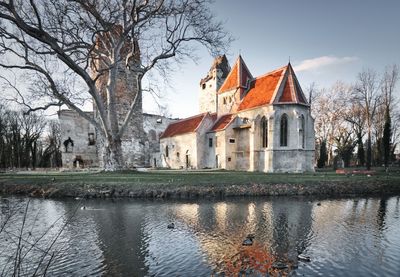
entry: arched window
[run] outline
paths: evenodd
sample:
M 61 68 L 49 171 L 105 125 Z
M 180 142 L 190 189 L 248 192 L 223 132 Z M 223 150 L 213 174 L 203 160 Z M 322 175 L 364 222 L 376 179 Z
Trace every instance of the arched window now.
M 261 122 L 261 131 L 262 147 L 264 148 L 268 147 L 268 122 L 266 118 L 264 117 L 262 117 Z
M 288 118 L 286 114 L 283 114 L 281 118 L 280 125 L 280 146 L 287 146 L 288 142 Z
M 301 115 L 301 124 L 300 135 L 302 144 L 302 148 L 305 148 L 305 120 L 304 115 Z
M 165 155 L 168 159 L 169 155 L 169 151 L 168 144 L 165 148 Z

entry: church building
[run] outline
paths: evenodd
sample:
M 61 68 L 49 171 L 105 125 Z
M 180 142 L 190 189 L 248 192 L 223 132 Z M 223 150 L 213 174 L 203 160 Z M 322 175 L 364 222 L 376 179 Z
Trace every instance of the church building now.
M 311 115 L 310 103 L 306 99 L 290 63 L 285 66 L 257 77 L 253 76 L 240 55 L 231 69 L 225 55 L 216 58 L 206 77 L 200 81 L 200 89 L 199 114 L 194 116 L 170 123 L 160 137 L 160 158 L 162 166 L 175 169 L 184 168 L 196 169 L 215 168 L 234 170 L 272 172 L 297 172 L 314 171 L 315 140 L 314 127 L 314 120 Z

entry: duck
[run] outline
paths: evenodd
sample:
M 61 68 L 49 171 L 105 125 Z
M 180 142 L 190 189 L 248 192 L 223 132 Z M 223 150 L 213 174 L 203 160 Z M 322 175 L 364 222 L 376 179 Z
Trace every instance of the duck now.
M 242 242 L 243 247 L 244 246 L 251 246 L 253 243 L 253 239 L 248 237 Z
M 305 255 L 303 254 L 299 254 L 298 257 L 298 259 L 303 261 L 310 262 L 311 260 L 310 256 Z
M 175 228 L 175 224 L 173 223 L 171 223 L 167 225 L 167 228 L 170 229 L 174 229 Z

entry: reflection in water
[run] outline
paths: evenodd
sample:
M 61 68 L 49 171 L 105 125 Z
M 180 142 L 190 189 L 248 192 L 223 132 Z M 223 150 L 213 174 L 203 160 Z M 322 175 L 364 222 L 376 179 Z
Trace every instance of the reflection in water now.
M 320 205 L 311 198 L 271 198 L 237 199 L 222 201 L 201 201 L 194 203 L 139 201 L 120 200 L 116 202 L 106 200 L 85 202 L 86 210 L 77 210 L 72 222 L 66 225 L 55 246 L 59 254 L 49 270 L 50 275 L 80 276 L 84 275 L 143 276 L 207 276 L 258 275 L 284 276 L 290 274 L 311 276 L 316 275 L 340 275 L 353 276 L 374 275 L 379 276 L 396 275 L 400 274 L 400 242 L 399 197 L 365 198 L 320 201 Z M 28 242 L 44 233 L 40 246 L 45 247 L 60 230 L 60 226 L 65 223 L 69 214 L 73 214 L 77 208 L 77 201 L 57 201 L 36 199 L 31 201 L 25 237 Z M 15 255 L 15 234 L 19 232 L 24 214 L 18 212 L 0 233 L 0 273 L 4 268 L 8 258 Z M 26 199 L 0 199 L 0 229 L 10 209 L 10 203 L 26 203 Z M 24 271 L 28 276 L 34 267 L 35 260 L 33 254 L 25 260 Z M 250 233 L 255 236 L 252 246 L 243 246 L 242 242 Z M 298 261 L 299 253 L 312 257 L 310 262 Z M 167 225 L 172 222 L 176 224 L 174 229 L 167 229 Z M 287 268 L 276 268 L 279 263 Z

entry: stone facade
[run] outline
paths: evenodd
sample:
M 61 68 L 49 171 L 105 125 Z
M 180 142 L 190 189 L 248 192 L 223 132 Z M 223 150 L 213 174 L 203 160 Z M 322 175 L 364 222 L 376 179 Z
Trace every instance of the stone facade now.
M 119 126 L 122 126 L 135 98 L 136 99 L 132 114 L 121 140 L 123 160 L 125 168 L 152 166 L 156 167 L 161 165 L 161 159 L 159 141 L 160 135 L 173 120 L 163 116 L 148 114 L 144 114 L 142 108 L 142 97 L 141 92 L 138 88 L 138 76 L 132 68 L 136 67 L 140 62 L 140 52 L 138 44 L 127 40 L 121 48 L 120 53 L 121 61 L 115 63 L 115 69 L 108 70 L 108 64 L 112 61 L 106 60 L 107 54 L 93 56 L 90 66 L 92 76 L 96 81 L 96 86 L 107 109 L 114 106 Z M 62 153 L 64 167 L 76 167 L 77 156 L 84 160 L 78 166 L 98 166 L 103 167 L 103 154 L 105 142 L 105 138 L 75 112 L 70 110 L 64 110 L 59 113 L 63 140 L 70 142 L 69 137 L 73 140 L 74 148 L 68 149 Z M 108 48 L 111 44 L 111 39 L 118 37 L 122 31 L 122 26 L 117 26 L 106 34 L 99 34 L 95 41 L 96 53 L 108 52 Z M 115 74 L 115 90 L 108 91 L 109 74 Z M 98 108 L 95 104 L 90 114 L 95 120 L 100 121 Z M 87 145 L 88 133 L 93 140 L 93 144 Z
M 94 127 L 86 120 L 81 117 L 75 112 L 71 110 L 59 110 L 58 115 L 59 121 L 60 123 L 62 147 L 62 159 L 63 167 L 68 168 L 72 168 L 95 167 L 99 165 L 97 153 L 97 146 L 96 133 Z M 87 112 L 88 115 L 93 116 L 93 112 Z
M 62 160 L 64 168 L 84 168 L 101 166 L 101 159 L 102 145 L 99 141 L 99 138 L 94 127 L 89 122 L 78 115 L 75 111 L 69 110 L 60 110 L 58 114 L 60 125 L 62 142 L 69 142 L 66 148 L 63 144 L 62 151 Z M 158 115 L 143 113 L 142 116 L 143 122 L 142 129 L 147 142 L 144 146 L 134 146 L 140 144 L 140 141 L 136 141 L 132 138 L 126 144 L 123 140 L 123 151 L 127 151 L 123 154 L 128 155 L 140 151 L 144 161 L 142 164 L 138 164 L 139 167 L 147 166 L 158 167 L 162 167 L 159 138 L 162 133 L 169 124 L 177 120 Z M 92 112 L 87 112 L 90 116 L 94 116 Z M 69 140 L 72 140 L 73 147 Z M 131 126 L 129 128 L 135 128 Z
M 215 65 L 223 58 L 217 58 L 207 75 L 212 77 L 200 81 L 200 110 L 203 114 L 172 123 L 166 130 L 161 139 L 161 145 L 165 160 L 163 165 L 172 168 L 220 168 L 230 170 L 274 172 L 301 172 L 314 170 L 314 157 L 315 145 L 314 120 L 311 116 L 310 106 L 305 97 L 290 64 L 286 66 L 256 78 L 253 77 L 240 56 L 228 74 L 214 74 Z M 176 157 L 176 153 L 182 153 L 185 148 L 192 152 L 190 166 Z M 200 116 L 203 120 L 192 120 Z M 213 98 L 207 102 L 208 97 Z M 165 155 L 167 147 L 169 152 Z
M 217 92 L 223 83 L 229 73 L 230 69 L 229 64 L 227 60 L 225 55 L 216 58 L 207 75 L 207 76 L 200 81 L 200 94 L 199 109 L 200 113 L 208 112 L 213 113 L 217 112 L 218 104 L 218 99 Z
M 148 142 L 148 146 L 146 156 L 148 161 L 146 164 L 151 166 L 155 168 L 160 167 L 164 167 L 162 155 L 160 151 L 161 147 L 160 146 L 160 137 L 170 123 L 177 121 L 177 119 L 173 119 L 163 116 L 145 113 L 143 113 L 143 128 L 147 138 Z

